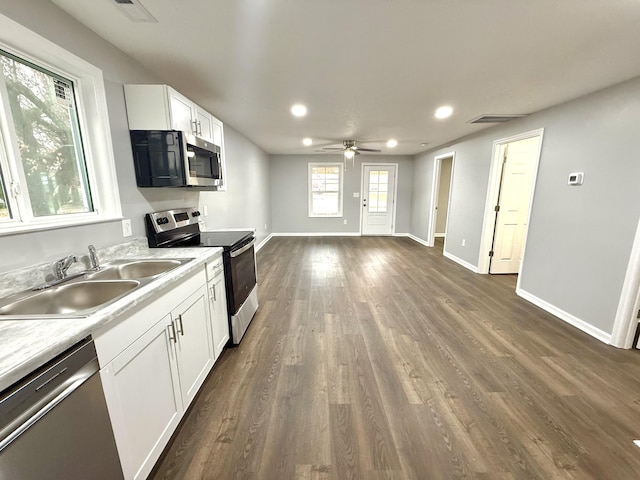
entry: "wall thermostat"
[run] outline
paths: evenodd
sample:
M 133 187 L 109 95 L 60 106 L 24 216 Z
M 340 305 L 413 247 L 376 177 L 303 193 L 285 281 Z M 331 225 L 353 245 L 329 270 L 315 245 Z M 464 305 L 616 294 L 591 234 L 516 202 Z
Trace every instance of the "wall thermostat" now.
M 575 173 L 570 173 L 568 179 L 568 185 L 582 185 L 583 183 L 584 173 L 582 172 L 579 172 Z

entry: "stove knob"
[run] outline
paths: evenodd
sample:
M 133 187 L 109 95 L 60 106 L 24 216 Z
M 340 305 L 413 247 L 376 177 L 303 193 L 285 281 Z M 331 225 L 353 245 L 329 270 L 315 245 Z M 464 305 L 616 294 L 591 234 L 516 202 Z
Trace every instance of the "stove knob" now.
M 197 211 L 193 211 L 192 214 L 193 217 L 197 217 L 201 215 L 199 211 L 195 210 Z

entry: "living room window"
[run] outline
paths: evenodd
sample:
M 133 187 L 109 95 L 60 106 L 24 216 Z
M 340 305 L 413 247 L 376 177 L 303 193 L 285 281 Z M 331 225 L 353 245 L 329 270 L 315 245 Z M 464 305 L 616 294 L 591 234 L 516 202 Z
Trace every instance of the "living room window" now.
M 309 176 L 309 217 L 342 217 L 343 203 L 343 163 L 309 163 L 308 178 Z
M 0 234 L 61 227 L 119 218 L 121 214 L 102 75 L 99 69 L 37 35 L 0 14 Z

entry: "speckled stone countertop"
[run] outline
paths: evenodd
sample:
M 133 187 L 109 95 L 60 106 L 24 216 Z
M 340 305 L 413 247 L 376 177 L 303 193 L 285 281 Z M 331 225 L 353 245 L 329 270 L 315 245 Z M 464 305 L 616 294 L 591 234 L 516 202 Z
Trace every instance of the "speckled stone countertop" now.
M 153 249 L 148 248 L 146 239 L 137 239 L 131 242 L 99 250 L 98 255 L 102 264 L 118 259 L 131 258 L 157 258 L 194 259 L 185 264 L 164 274 L 113 303 L 85 318 L 74 318 L 55 320 L 36 320 L 0 321 L 0 392 L 57 355 L 119 316 L 154 295 L 157 291 L 176 283 L 222 253 L 222 248 L 187 248 Z M 43 283 L 51 267 L 50 263 L 35 266 L 3 274 L 0 283 L 0 297 Z M 68 272 L 71 274 L 84 269 L 83 260 Z

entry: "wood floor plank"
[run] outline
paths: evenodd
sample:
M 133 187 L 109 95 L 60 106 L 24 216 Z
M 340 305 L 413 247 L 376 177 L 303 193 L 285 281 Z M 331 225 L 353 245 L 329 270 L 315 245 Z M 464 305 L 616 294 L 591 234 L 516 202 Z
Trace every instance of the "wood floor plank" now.
M 271 239 L 258 254 L 260 307 L 240 346 L 224 352 L 151 476 L 156 479 L 340 480 L 563 479 L 640 479 L 640 451 L 631 441 L 640 437 L 640 352 L 620 350 L 604 345 L 515 295 L 516 276 L 477 275 L 442 256 L 442 247 L 428 248 L 402 237 L 280 237 Z

